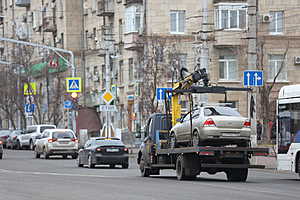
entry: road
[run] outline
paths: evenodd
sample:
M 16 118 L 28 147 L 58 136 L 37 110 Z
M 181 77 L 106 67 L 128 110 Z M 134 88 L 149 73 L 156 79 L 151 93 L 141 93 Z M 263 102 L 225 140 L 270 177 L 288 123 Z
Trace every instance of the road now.
M 7 200 L 87 200 L 91 199 L 144 200 L 168 199 L 177 200 L 190 200 L 194 199 L 217 200 L 256 200 L 260 199 L 267 200 L 290 200 L 299 199 L 300 195 L 299 184 L 300 186 L 300 180 L 296 174 L 286 173 L 280 173 L 270 170 L 250 170 L 247 183 L 239 183 L 227 182 L 225 174 L 221 173 L 214 175 L 202 174 L 194 181 L 177 181 L 174 170 L 162 171 L 161 176 L 156 176 L 148 178 L 139 177 L 139 172 L 136 165 L 134 156 L 132 156 L 129 169 L 112 169 L 104 167 L 93 169 L 76 167 L 76 160 L 68 159 L 66 160 L 58 158 L 48 160 L 40 159 L 34 159 L 33 151 L 19 151 L 5 150 L 4 160 L 0 160 L 0 199 Z

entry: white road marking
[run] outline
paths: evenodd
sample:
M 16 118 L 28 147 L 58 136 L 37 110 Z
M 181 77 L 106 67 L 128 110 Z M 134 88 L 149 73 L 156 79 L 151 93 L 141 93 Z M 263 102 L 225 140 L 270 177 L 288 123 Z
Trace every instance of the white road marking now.
M 62 176 L 79 177 L 88 177 L 105 178 L 119 178 L 130 177 L 128 176 L 106 176 L 102 175 L 84 174 L 73 174 L 63 173 L 45 172 L 40 172 L 26 171 L 10 170 L 4 169 L 0 169 L 0 173 L 9 173 L 20 174 L 37 175 L 43 175 L 58 176 Z

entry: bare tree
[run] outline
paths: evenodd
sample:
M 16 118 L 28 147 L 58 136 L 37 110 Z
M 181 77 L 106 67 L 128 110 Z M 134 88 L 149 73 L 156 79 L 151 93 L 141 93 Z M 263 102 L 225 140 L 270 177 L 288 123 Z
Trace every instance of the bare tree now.
M 289 40 L 285 45 L 285 49 L 282 55 L 283 60 L 278 70 L 272 80 L 273 81 L 264 81 L 264 82 L 263 86 L 259 88 L 260 108 L 260 116 L 263 120 L 263 138 L 267 141 L 265 142 L 270 142 L 271 140 L 271 136 L 268 129 L 268 124 L 274 120 L 275 110 L 275 101 L 272 101 L 271 96 L 274 87 L 278 78 L 283 71 L 286 64 L 286 60 L 289 49 L 290 43 L 289 45 Z M 261 41 L 260 48 L 260 52 L 258 53 L 259 63 L 258 69 L 267 72 L 267 69 L 264 67 L 265 61 L 264 59 L 265 57 L 264 49 L 265 43 L 264 41 Z

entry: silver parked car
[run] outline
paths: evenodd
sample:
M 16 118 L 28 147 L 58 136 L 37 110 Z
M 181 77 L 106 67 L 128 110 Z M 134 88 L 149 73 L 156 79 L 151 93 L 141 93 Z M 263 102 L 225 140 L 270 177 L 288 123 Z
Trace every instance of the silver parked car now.
M 249 145 L 251 130 L 251 125 L 250 121 L 246 118 L 241 116 L 240 113 L 233 109 L 233 108 L 221 106 L 203 106 L 205 107 L 200 107 L 192 111 L 183 116 L 176 125 L 172 128 L 170 132 L 172 140 L 171 145 L 172 147 L 181 146 L 188 146 L 191 142 L 193 146 L 204 145 L 213 146 L 232 145 L 245 146 Z M 192 116 L 192 129 L 191 127 L 191 123 L 190 116 Z
M 40 155 L 43 154 L 44 158 L 48 160 L 49 156 L 56 155 L 62 155 L 64 159 L 65 157 L 66 159 L 68 155 L 71 155 L 73 159 L 76 159 L 78 154 L 78 141 L 73 131 L 69 129 L 46 129 L 42 134 L 41 138 L 36 141 L 35 154 L 35 158 L 40 158 Z

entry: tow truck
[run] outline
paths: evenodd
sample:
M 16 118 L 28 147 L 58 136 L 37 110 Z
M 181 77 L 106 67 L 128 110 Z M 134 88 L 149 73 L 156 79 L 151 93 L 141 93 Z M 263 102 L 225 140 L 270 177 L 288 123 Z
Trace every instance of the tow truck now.
M 192 94 L 215 93 L 225 94 L 225 100 L 227 91 L 250 91 L 250 88 L 232 88 L 220 86 L 213 86 L 209 85 L 209 80 L 205 69 L 201 69 L 196 71 L 174 84 L 174 88 L 166 93 L 172 93 L 171 102 L 165 97 L 165 113 L 156 113 L 151 115 L 147 121 L 144 132 L 145 136 L 138 153 L 137 162 L 140 170 L 141 176 L 146 177 L 153 175 L 159 175 L 161 169 L 172 169 L 176 170 L 177 180 L 195 179 L 201 172 L 207 172 L 210 174 L 214 174 L 218 172 L 225 172 L 227 176 L 228 181 L 244 182 L 247 180 L 249 168 L 263 168 L 266 166 L 260 165 L 251 165 L 249 159 L 253 156 L 259 156 L 268 155 L 268 148 L 252 148 L 249 141 L 249 146 L 242 147 L 232 146 L 193 146 L 175 147 L 172 143 L 172 138 L 170 134 L 170 130 L 181 116 L 181 107 L 179 103 L 179 95 L 188 95 L 190 103 L 190 110 L 193 109 L 193 101 Z M 200 81 L 204 83 L 201 85 L 195 85 Z M 191 141 L 192 139 L 192 130 L 191 132 Z

